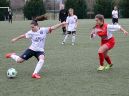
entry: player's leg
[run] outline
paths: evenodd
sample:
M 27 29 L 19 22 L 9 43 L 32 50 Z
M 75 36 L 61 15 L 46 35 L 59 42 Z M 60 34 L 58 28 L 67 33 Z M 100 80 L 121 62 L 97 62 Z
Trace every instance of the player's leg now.
M 17 63 L 21 63 L 25 60 L 23 59 L 19 56 L 14 53 L 8 53 L 8 55 L 7 53 L 5 57 L 7 58 L 11 58 L 17 62 Z
M 108 55 L 108 51 L 110 50 L 108 50 L 104 52 L 104 57 L 108 64 L 108 65 L 105 66 L 106 71 L 107 70 L 110 69 L 113 65 L 111 60 L 109 56 Z
M 72 45 L 76 44 L 75 43 L 76 35 L 76 31 L 73 31 L 72 34 Z
M 65 44 L 65 43 L 67 39 L 71 33 L 69 30 L 65 36 L 64 41 L 63 39 L 62 45 Z
M 62 27 L 63 35 L 66 35 L 66 25 L 63 25 Z M 64 22 L 62 19 L 61 23 Z
M 7 58 L 11 58 L 17 62 L 17 63 L 21 63 L 25 61 L 26 60 L 27 60 L 33 56 L 33 51 L 29 49 L 25 50 L 25 52 L 20 56 L 19 56 L 14 53 L 9 53 L 4 56 Z
M 43 66 L 44 62 L 44 57 L 45 59 L 44 54 L 44 52 L 37 52 L 35 55 L 35 56 L 38 60 L 38 62 L 32 75 L 32 78 L 35 78 L 40 79 L 41 77 L 39 74 L 40 71 Z
M 63 35 L 66 35 L 66 25 L 63 25 L 62 27 Z
M 12 16 L 11 18 L 11 24 L 12 22 Z
M 10 15 L 8 18 L 9 24 L 10 22 Z
M 108 51 L 110 50 L 108 50 L 104 52 L 104 57 L 108 64 L 111 65 L 112 63 L 112 62 L 108 54 Z
M 118 18 L 115 18 L 115 24 L 118 24 Z
M 115 18 L 112 18 L 112 23 L 115 24 Z
M 108 50 L 109 49 L 107 45 L 105 44 L 104 44 L 99 48 L 98 53 L 100 65 L 98 69 L 99 71 L 100 69 L 100 71 L 104 69 L 104 52 Z

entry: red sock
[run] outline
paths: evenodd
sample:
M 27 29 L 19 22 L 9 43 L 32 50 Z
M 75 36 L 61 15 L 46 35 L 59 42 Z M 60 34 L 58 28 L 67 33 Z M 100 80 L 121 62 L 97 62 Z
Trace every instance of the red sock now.
M 104 64 L 104 54 L 102 53 L 98 53 L 100 62 L 100 65 L 103 66 Z
M 112 64 L 111 60 L 109 56 L 106 56 L 105 59 L 106 60 L 108 64 Z

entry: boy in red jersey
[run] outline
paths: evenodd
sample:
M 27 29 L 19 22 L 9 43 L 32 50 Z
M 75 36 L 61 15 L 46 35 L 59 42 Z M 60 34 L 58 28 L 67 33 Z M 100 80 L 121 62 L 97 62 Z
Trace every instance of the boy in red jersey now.
M 119 25 L 114 25 L 106 24 L 104 21 L 104 16 L 100 14 L 98 14 L 95 16 L 96 24 L 91 33 L 91 38 L 94 38 L 97 34 L 101 39 L 101 45 L 98 51 L 99 61 L 100 61 L 100 65 L 98 69 L 100 71 L 104 70 L 105 69 L 110 69 L 112 66 L 112 62 L 109 56 L 108 55 L 108 51 L 114 47 L 115 43 L 115 39 L 112 33 L 116 31 L 121 30 L 126 35 L 129 33 Z M 106 66 L 104 66 L 104 59 L 107 61 L 108 65 Z

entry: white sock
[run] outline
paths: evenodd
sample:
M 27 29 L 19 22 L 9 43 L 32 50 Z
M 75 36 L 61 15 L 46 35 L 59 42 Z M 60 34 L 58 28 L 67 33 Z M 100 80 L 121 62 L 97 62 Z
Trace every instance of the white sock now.
M 69 35 L 67 34 L 64 39 L 63 42 L 67 42 L 66 41 Z
M 41 69 L 44 63 L 44 60 L 40 59 L 38 62 L 34 71 L 34 75 L 35 73 L 39 73 L 39 72 Z
M 17 63 L 18 58 L 21 58 L 17 55 L 13 55 L 15 54 L 11 55 L 11 58 L 15 60 Z
M 74 34 L 72 37 L 72 43 L 75 43 L 75 40 L 76 38 Z

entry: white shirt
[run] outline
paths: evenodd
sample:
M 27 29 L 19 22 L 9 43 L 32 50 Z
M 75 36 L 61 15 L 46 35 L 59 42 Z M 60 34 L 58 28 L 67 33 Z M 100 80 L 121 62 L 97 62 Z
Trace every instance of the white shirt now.
M 117 24 L 117 25 L 108 24 L 107 27 L 107 39 L 110 39 L 112 37 L 112 33 L 120 30 L 121 26 Z
M 114 18 L 118 18 L 118 11 L 117 10 L 113 10 L 112 13 L 112 17 Z
M 34 51 L 44 51 L 45 42 L 47 33 L 49 32 L 49 28 L 40 28 L 37 32 L 33 32 L 32 30 L 29 31 L 25 34 L 26 38 L 30 38 L 32 43 L 30 47 L 28 48 Z
M 68 23 L 67 30 L 68 31 L 76 31 L 77 24 L 75 23 L 77 23 L 77 19 L 78 19 L 76 15 L 72 15 L 74 16 L 68 16 L 66 20 L 67 25 Z

